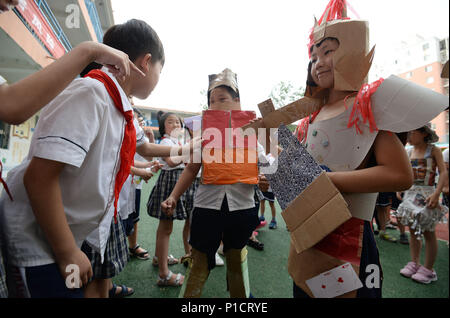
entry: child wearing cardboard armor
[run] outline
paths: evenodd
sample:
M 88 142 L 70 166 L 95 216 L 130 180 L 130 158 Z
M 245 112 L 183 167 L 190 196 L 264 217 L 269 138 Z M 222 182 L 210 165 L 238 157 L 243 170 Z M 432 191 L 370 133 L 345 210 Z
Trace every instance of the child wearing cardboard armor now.
M 211 270 L 215 265 L 215 255 L 222 239 L 223 242 L 223 251 L 226 257 L 227 275 L 227 280 L 230 296 L 242 298 L 249 297 L 248 274 L 246 259 L 247 251 L 245 247 L 248 239 L 259 223 L 254 198 L 254 186 L 258 179 L 257 167 L 255 163 L 255 182 L 245 183 L 238 182 L 229 184 L 220 182 L 209 184 L 204 175 L 211 172 L 202 156 L 203 165 L 199 163 L 189 163 L 185 169 L 172 193 L 162 204 L 163 210 L 170 215 L 174 209 L 178 198 L 195 178 L 200 168 L 202 168 L 202 181 L 197 190 L 194 200 L 194 209 L 192 213 L 190 243 L 192 247 L 192 263 L 184 289 L 183 297 L 200 297 L 205 283 Z M 222 73 L 209 75 L 208 100 L 209 110 L 203 112 L 202 129 L 205 130 L 205 116 L 210 112 L 225 111 L 228 115 L 241 110 L 236 74 L 226 68 Z M 258 153 L 258 159 L 260 160 L 262 151 Z M 216 175 L 217 179 L 224 177 Z
M 368 85 L 363 85 L 370 66 L 374 51 L 368 52 L 368 33 L 367 22 L 346 19 L 346 1 L 331 0 L 320 20 L 315 25 L 310 36 L 309 50 L 310 58 L 306 94 L 301 104 L 284 106 L 290 110 L 297 107 L 296 111 L 282 114 L 283 108 L 265 116 L 263 123 L 266 128 L 278 126 L 286 118 L 293 121 L 304 116 L 305 112 L 312 114 L 300 122 L 297 128 L 298 138 L 318 163 L 331 171 L 326 174 L 347 201 L 352 217 L 330 232 L 323 233 L 322 239 L 301 252 L 296 251 L 295 242 L 291 241 L 288 270 L 294 281 L 294 297 L 311 297 L 315 295 L 307 284 L 308 280 L 349 261 L 364 286 L 342 293 L 341 297 L 381 297 L 381 271 L 378 253 L 370 224 L 378 192 L 409 188 L 413 180 L 407 156 L 399 139 L 389 131 L 402 132 L 411 127 L 418 127 L 444 110 L 448 101 L 440 95 L 410 83 L 406 83 L 393 76 Z M 366 268 L 369 263 L 379 268 L 380 279 L 375 288 L 368 288 Z M 426 98 L 416 98 L 423 94 Z

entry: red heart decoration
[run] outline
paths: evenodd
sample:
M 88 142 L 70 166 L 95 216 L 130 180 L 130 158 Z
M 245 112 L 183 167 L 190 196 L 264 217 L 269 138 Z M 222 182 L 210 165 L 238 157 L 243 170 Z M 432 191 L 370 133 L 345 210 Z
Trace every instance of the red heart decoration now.
M 324 289 L 327 287 L 324 285 L 320 286 Z
M 338 282 L 343 283 L 344 281 L 340 276 L 338 279 Z

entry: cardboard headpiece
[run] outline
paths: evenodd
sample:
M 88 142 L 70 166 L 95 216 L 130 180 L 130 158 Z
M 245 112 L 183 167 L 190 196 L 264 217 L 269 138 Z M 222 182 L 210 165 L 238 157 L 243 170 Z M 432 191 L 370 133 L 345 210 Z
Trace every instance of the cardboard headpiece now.
M 230 69 L 226 68 L 221 73 L 209 75 L 209 81 L 208 92 L 219 86 L 225 85 L 231 88 L 237 93 L 238 91 L 237 77 L 236 73 L 232 72 Z
M 336 51 L 333 57 L 334 73 L 334 89 L 341 91 L 359 91 L 362 85 L 367 82 L 367 75 L 372 63 L 374 52 L 374 47 L 369 51 L 369 30 L 367 21 L 359 20 L 350 20 L 347 16 L 347 2 L 344 0 L 330 0 L 325 11 L 319 21 L 315 20 L 315 24 L 310 35 L 310 41 L 308 45 L 308 54 L 311 55 L 311 48 L 326 38 L 336 38 L 339 42 L 339 47 Z M 322 96 L 324 90 L 316 86 L 309 85 L 311 78 L 309 74 L 305 96 L 318 98 Z

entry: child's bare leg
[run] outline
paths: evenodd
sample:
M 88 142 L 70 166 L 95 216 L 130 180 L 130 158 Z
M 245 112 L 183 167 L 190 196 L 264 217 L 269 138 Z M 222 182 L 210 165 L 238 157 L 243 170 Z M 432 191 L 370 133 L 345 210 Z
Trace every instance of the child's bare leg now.
M 137 244 L 137 223 L 135 223 L 134 226 L 134 230 L 132 234 L 128 236 L 129 247 L 132 248 L 136 246 Z
M 276 215 L 275 205 L 274 202 L 269 201 L 269 205 L 271 209 L 272 217 L 272 219 L 275 219 Z
M 260 202 L 260 216 L 263 217 L 264 217 L 265 209 L 265 201 L 263 198 Z
M 400 233 L 400 234 L 404 234 L 405 232 L 405 227 L 401 222 L 401 218 L 397 218 L 397 222 Z
M 385 231 L 386 229 L 386 221 L 387 223 L 386 214 L 386 209 L 390 207 L 378 206 L 376 206 L 377 214 L 380 228 L 379 231 Z
M 88 284 L 84 290 L 84 297 L 87 298 L 108 298 L 109 296 L 109 291 L 111 287 L 112 289 L 112 284 L 111 279 L 94 279 L 93 281 Z
M 416 235 L 414 233 L 415 230 L 410 228 L 410 248 L 411 260 L 417 264 L 419 265 L 420 263 L 420 258 L 421 244 L 422 246 L 421 240 L 418 240 Z
M 184 246 L 185 254 L 190 254 L 191 250 L 191 247 L 189 243 L 190 225 L 190 220 L 188 219 L 186 219 L 183 230 L 183 242 Z
M 427 269 L 432 270 L 437 256 L 438 250 L 438 245 L 435 231 L 426 231 L 424 232 L 425 242 L 425 261 L 424 265 Z
M 159 272 L 159 276 L 162 278 L 166 278 L 169 272 L 167 258 L 168 260 L 168 253 L 170 236 L 172 231 L 173 224 L 173 220 L 160 220 L 159 225 L 157 231 L 157 236 L 156 243 L 155 254 L 158 259 Z

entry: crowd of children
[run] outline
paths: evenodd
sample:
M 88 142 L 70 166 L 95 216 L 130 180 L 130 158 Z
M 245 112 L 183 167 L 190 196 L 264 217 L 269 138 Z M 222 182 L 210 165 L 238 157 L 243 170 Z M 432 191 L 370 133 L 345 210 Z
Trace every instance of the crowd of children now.
M 132 105 L 131 97 L 146 99 L 156 86 L 165 61 L 164 48 L 157 34 L 146 22 L 134 19 L 110 28 L 104 35 L 103 44 L 84 42 L 48 67 L 13 85 L 6 85 L 0 76 L 0 119 L 12 123 L 20 123 L 42 108 L 41 114 L 32 138 L 30 150 L 23 162 L 9 172 L 0 201 L 0 297 L 116 298 L 133 295 L 133 288 L 111 282 L 124 269 L 130 257 L 151 261 L 158 269 L 157 286 L 182 286 L 183 297 L 200 297 L 211 270 L 222 262 L 217 251 L 226 257 L 227 284 L 231 297 L 250 297 L 246 245 L 262 251 L 265 245 L 256 239 L 256 229 L 266 225 L 265 202 L 269 202 L 271 213 L 270 229 L 277 229 L 275 194 L 256 164 L 256 180 L 203 183 L 201 169 L 212 168 L 206 161 L 192 162 L 199 141 L 174 112 L 158 112 L 160 141 L 158 145 L 152 133 L 145 134 L 142 116 Z M 346 82 L 345 55 L 366 59 L 367 55 L 365 23 L 354 25 L 345 17 L 345 0 L 331 0 L 326 11 L 310 33 L 307 96 L 321 101 L 321 109 L 301 120 L 295 134 L 314 159 L 327 171 L 327 176 L 350 204 L 352 217 L 324 236 L 318 244 L 301 253 L 290 252 L 289 272 L 293 280 L 293 297 L 316 296 L 307 283 L 314 266 L 322 269 L 318 274 L 349 261 L 362 282 L 367 278 L 366 266 L 370 264 L 381 266 L 371 221 L 373 210 L 378 220 L 380 238 L 394 242 L 386 231 L 393 202 L 398 199 L 396 210 L 399 225 L 409 227 L 411 259 L 399 274 L 425 284 L 438 280 L 433 268 L 437 253 L 435 227 L 448 210 L 438 201 L 442 192 L 448 200 L 448 156 L 433 145 L 437 136 L 429 125 L 409 131 L 408 142 L 413 147 L 406 152 L 397 135 L 383 129 L 382 119 L 373 117 L 370 103 L 360 94 L 383 84 L 368 87 L 364 82 L 369 68 Z M 236 74 L 226 68 L 222 73 L 210 75 L 207 94 L 208 111 L 241 112 L 240 95 Z M 140 217 L 142 184 L 158 173 L 158 177 L 146 203 L 148 215 L 159 220 L 153 254 L 138 243 L 138 224 Z M 181 261 L 168 253 L 174 220 L 184 221 L 183 240 L 185 256 L 191 259 L 187 276 L 172 272 L 168 267 Z M 345 294 L 350 297 L 381 297 L 381 285 L 376 288 L 361 287 Z M 257 161 L 267 163 L 279 155 L 255 142 Z M 349 41 L 343 34 L 353 28 L 364 30 Z M 425 264 L 420 266 L 421 236 L 425 238 Z M 17 1 L 0 0 L 0 10 L 7 10 L 6 3 L 16 5 Z M 408 241 L 403 226 L 400 242 Z M 85 76 L 74 79 L 86 66 Z M 436 183 L 436 168 L 440 177 Z

